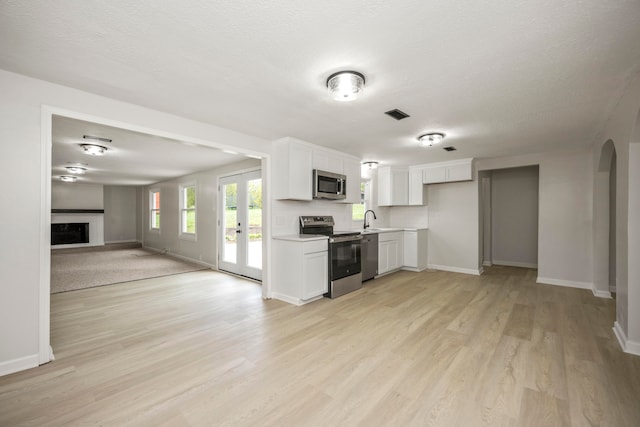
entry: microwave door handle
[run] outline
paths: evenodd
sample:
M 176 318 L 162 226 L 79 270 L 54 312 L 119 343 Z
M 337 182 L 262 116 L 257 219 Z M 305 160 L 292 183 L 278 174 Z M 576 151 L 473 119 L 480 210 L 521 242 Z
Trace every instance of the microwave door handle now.
M 344 179 L 340 179 L 339 182 L 340 183 L 339 194 L 346 194 L 345 189 L 345 181 Z

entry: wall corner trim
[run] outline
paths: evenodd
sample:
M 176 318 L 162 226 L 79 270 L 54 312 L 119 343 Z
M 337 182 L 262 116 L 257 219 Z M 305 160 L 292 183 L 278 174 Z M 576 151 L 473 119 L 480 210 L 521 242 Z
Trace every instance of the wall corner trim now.
M 568 280 L 550 278 L 542 277 L 538 276 L 536 282 L 536 283 L 545 284 L 568 287 L 592 290 L 593 288 L 593 284 L 589 282 L 572 281 Z
M 34 354 L 32 355 L 26 356 L 19 358 L 6 361 L 0 363 L 0 377 L 6 375 L 32 368 L 39 366 L 39 354 Z
M 432 269 L 444 271 L 474 275 L 480 275 L 481 271 L 478 269 L 464 268 L 448 266 L 438 265 L 432 264 L 428 264 L 427 268 Z
M 640 356 L 640 342 L 629 341 L 625 333 L 619 323 L 615 321 L 613 329 L 615 335 L 623 351 L 626 353 L 635 355 Z

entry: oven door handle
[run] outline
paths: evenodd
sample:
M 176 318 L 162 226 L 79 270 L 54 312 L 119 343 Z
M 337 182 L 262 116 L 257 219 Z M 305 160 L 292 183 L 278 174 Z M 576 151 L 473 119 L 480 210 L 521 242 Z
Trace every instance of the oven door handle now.
M 343 236 L 331 237 L 329 240 L 330 243 L 340 243 L 352 241 L 359 241 L 363 239 L 362 235 L 357 235 L 353 236 Z

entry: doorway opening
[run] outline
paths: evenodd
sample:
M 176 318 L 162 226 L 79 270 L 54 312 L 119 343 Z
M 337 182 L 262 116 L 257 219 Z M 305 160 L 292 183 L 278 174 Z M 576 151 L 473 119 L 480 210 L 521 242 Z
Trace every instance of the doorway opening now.
M 616 202 L 617 182 L 616 178 L 617 170 L 617 157 L 615 147 L 613 141 L 609 140 L 602 146 L 598 167 L 597 182 L 597 187 L 602 189 L 601 193 L 604 206 L 601 210 L 603 219 L 601 223 L 601 230 L 604 236 L 602 246 L 603 250 L 602 259 L 603 267 L 608 273 L 602 277 L 606 280 L 608 290 L 611 295 L 615 297 L 616 289 Z
M 158 155 L 158 146 L 165 142 L 177 145 L 180 150 L 178 154 L 184 157 L 185 152 L 196 148 L 216 152 L 219 158 L 227 157 L 223 164 L 227 165 L 229 156 L 235 156 L 237 160 L 245 162 L 249 158 L 257 159 L 263 170 L 269 171 L 269 155 L 248 150 L 239 150 L 236 146 L 217 145 L 203 139 L 167 131 L 162 131 L 115 120 L 59 109 L 54 107 L 44 106 L 41 113 L 42 124 L 41 147 L 44 170 L 42 186 L 40 253 L 39 324 L 39 345 L 38 363 L 43 364 L 54 359 L 51 339 L 51 248 L 52 182 L 58 182 L 60 172 L 55 168 L 64 168 L 74 166 L 81 161 L 88 163 L 86 159 L 91 159 L 92 165 L 95 159 L 88 157 L 78 156 L 84 160 L 68 159 L 65 154 L 63 162 L 57 157 L 66 152 L 63 147 L 81 151 L 83 140 L 60 138 L 54 134 L 54 118 L 56 123 L 82 121 L 89 124 L 86 134 L 91 135 L 102 127 L 110 127 L 118 132 L 143 134 L 156 138 L 154 147 L 144 152 L 146 156 L 138 165 L 142 164 L 149 167 L 141 169 L 154 172 L 165 171 L 173 168 L 161 167 L 153 168 L 153 159 L 170 158 L 174 167 L 179 158 L 169 155 Z M 137 168 L 130 163 L 131 158 L 123 155 L 133 152 L 127 149 L 120 149 L 120 138 L 108 143 L 111 156 L 102 156 L 106 159 L 119 159 L 111 165 L 121 167 L 124 178 L 131 179 L 129 172 Z M 140 191 L 135 197 L 136 213 L 138 230 L 147 230 L 147 224 L 141 219 L 147 217 L 142 208 L 145 204 L 144 192 Z M 91 175 L 85 173 L 85 177 L 101 177 L 106 168 L 87 165 L 79 165 L 91 171 Z M 262 288 L 263 298 L 269 293 L 269 285 L 268 280 Z M 214 231 L 210 237 L 212 253 L 216 250 Z M 177 226 L 172 227 L 164 220 L 164 228 L 170 231 L 177 230 Z M 215 176 L 211 180 L 211 191 L 205 192 L 215 194 Z M 125 183 L 112 183 L 113 186 L 126 187 Z M 212 167 L 211 159 L 206 159 L 206 167 Z M 177 246 L 185 246 L 186 239 L 182 239 Z M 132 184 L 141 188 L 145 184 L 139 183 Z M 198 160 L 205 156 L 191 156 Z M 177 206 L 170 206 L 170 210 L 177 210 Z M 215 222 L 212 221 L 212 229 L 216 230 Z M 215 205 L 212 201 L 210 209 L 214 210 Z M 264 254 L 268 259 L 268 246 Z M 188 169 L 182 174 L 187 174 L 193 169 Z M 264 231 L 270 233 L 267 226 Z M 256 166 L 252 164 L 243 168 Z M 139 235 L 135 232 L 137 241 Z M 264 222 L 268 224 L 268 217 Z
M 481 203 L 480 212 L 481 222 L 480 226 L 482 243 L 480 247 L 482 265 L 487 266 L 497 265 L 538 269 L 538 231 L 539 165 L 530 166 L 483 171 L 480 174 L 480 191 Z

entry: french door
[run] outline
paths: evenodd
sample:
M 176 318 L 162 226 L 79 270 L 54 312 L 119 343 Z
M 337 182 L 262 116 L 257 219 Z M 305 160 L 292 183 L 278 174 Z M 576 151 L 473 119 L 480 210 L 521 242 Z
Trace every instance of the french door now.
M 262 188 L 261 171 L 258 170 L 220 178 L 219 183 L 220 216 L 219 221 L 219 256 L 218 269 L 255 279 L 261 281 L 262 267 Z

